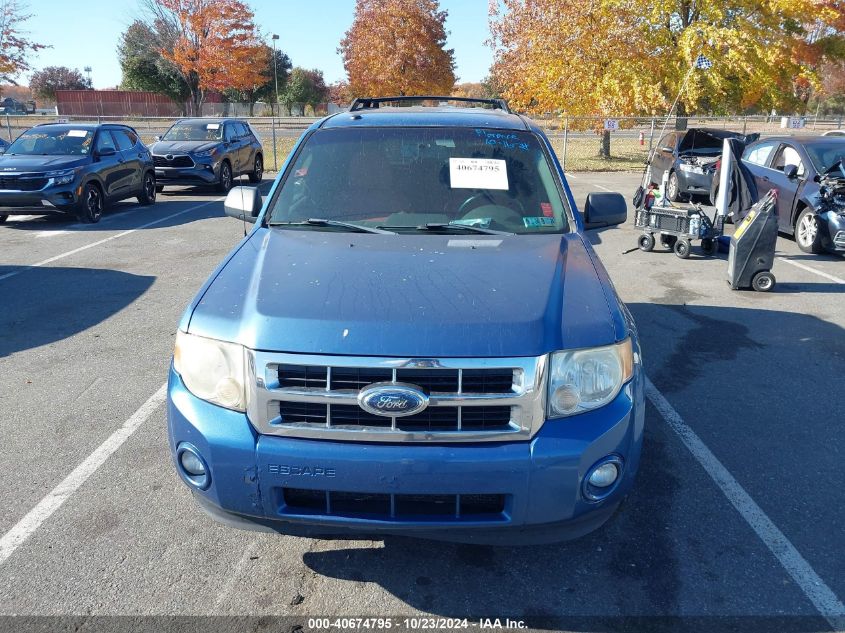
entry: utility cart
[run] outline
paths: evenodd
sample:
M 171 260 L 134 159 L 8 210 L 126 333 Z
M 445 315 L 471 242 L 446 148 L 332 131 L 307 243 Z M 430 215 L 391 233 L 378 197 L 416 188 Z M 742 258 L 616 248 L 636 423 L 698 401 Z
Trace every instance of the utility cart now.
M 655 245 L 655 235 L 659 235 L 663 246 L 674 251 L 679 258 L 689 258 L 692 241 L 701 240 L 701 250 L 707 256 L 717 253 L 717 239 L 721 233 L 699 204 L 689 209 L 669 206 L 655 206 L 637 209 L 635 217 L 635 226 L 642 229 L 644 233 L 638 237 L 638 245 L 641 250 L 647 252 L 652 251 Z

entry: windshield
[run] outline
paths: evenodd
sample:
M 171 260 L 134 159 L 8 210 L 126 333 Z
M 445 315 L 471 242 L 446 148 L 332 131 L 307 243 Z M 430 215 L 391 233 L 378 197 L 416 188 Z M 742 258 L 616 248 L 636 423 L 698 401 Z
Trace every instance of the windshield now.
M 828 141 L 805 144 L 805 149 L 818 173 L 823 174 L 839 160 L 845 160 L 845 139 L 838 139 L 834 137 Z
M 206 141 L 219 140 L 223 138 L 223 123 L 213 122 L 195 121 L 197 122 L 181 122 L 174 125 L 166 132 L 162 139 L 168 141 Z
M 33 155 L 86 155 L 90 151 L 93 134 L 92 130 L 62 128 L 58 129 L 34 128 L 20 135 L 6 151 L 6 154 Z
M 369 127 L 318 130 L 311 135 L 288 171 L 280 192 L 272 203 L 268 220 L 270 224 L 294 223 L 316 218 L 354 223 L 363 226 L 412 231 L 427 225 L 448 225 L 437 230 L 459 232 L 448 224 L 525 234 L 568 231 L 568 223 L 563 200 L 548 159 L 536 137 L 529 132 L 465 128 L 403 128 Z M 345 230 L 337 226 L 331 227 L 310 223 L 307 228 L 319 230 Z

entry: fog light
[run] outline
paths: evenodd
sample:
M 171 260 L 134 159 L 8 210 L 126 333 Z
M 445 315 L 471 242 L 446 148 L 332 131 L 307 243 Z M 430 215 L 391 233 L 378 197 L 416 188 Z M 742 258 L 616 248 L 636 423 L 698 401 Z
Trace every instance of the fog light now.
M 193 476 L 203 476 L 207 473 L 201 459 L 193 453 L 189 451 L 184 451 L 181 455 L 180 459 L 183 469 L 189 474 Z
M 602 488 L 612 485 L 617 479 L 619 471 L 615 463 L 610 462 L 603 464 L 593 471 L 588 480 L 591 485 Z
M 197 449 L 193 445 L 186 443 L 182 443 L 177 448 L 177 453 L 176 458 L 180 474 L 185 481 L 190 485 L 201 490 L 206 490 L 210 485 L 210 473 L 207 465 Z
M 620 481 L 623 468 L 623 461 L 618 455 L 610 455 L 595 463 L 587 472 L 583 480 L 582 489 L 583 495 L 588 501 L 595 502 L 601 501 L 612 493 Z

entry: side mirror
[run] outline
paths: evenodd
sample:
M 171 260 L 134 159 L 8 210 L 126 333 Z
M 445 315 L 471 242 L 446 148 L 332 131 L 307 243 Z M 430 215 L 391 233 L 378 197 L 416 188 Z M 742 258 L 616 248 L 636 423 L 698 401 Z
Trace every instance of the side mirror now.
M 584 209 L 584 225 L 587 230 L 617 225 L 625 222 L 627 218 L 627 205 L 623 196 L 619 193 L 595 192 L 588 194 Z
M 98 158 L 112 156 L 116 155 L 116 148 L 109 147 L 98 150 L 96 154 Z
M 784 168 L 784 174 L 787 178 L 791 180 L 797 178 L 798 172 L 798 166 L 791 164 L 787 164 Z
M 226 215 L 234 218 L 252 223 L 254 224 L 263 206 L 262 197 L 257 188 L 251 187 L 238 186 L 231 188 L 224 202 L 224 210 Z

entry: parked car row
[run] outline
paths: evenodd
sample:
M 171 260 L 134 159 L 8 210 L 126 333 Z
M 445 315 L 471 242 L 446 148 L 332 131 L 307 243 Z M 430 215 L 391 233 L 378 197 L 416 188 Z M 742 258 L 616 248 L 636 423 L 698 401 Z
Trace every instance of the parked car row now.
M 188 119 L 178 121 L 151 147 L 144 146 L 134 128 L 117 124 L 54 123 L 38 125 L 24 132 L 12 143 L 0 142 L 0 224 L 12 215 L 70 214 L 87 223 L 97 223 L 109 204 L 135 197 L 141 205 L 152 205 L 165 185 L 211 185 L 225 193 L 231 188 L 235 177 L 247 173 L 251 182 L 259 182 L 263 175 L 263 151 L 258 137 L 246 122 L 235 119 Z
M 758 198 L 775 188 L 778 192 L 777 209 L 779 232 L 793 236 L 801 250 L 808 253 L 832 252 L 845 254 L 845 137 L 837 130 L 816 136 L 785 136 L 760 139 L 758 134 L 746 135 L 723 130 L 693 128 L 683 132 L 671 132 L 663 137 L 650 158 L 651 180 L 660 183 L 666 177 L 666 197 L 674 203 L 697 195 L 709 196 L 711 204 L 715 205 L 719 188 L 720 161 L 723 139 L 738 138 L 745 146 L 741 159 L 754 177 Z

